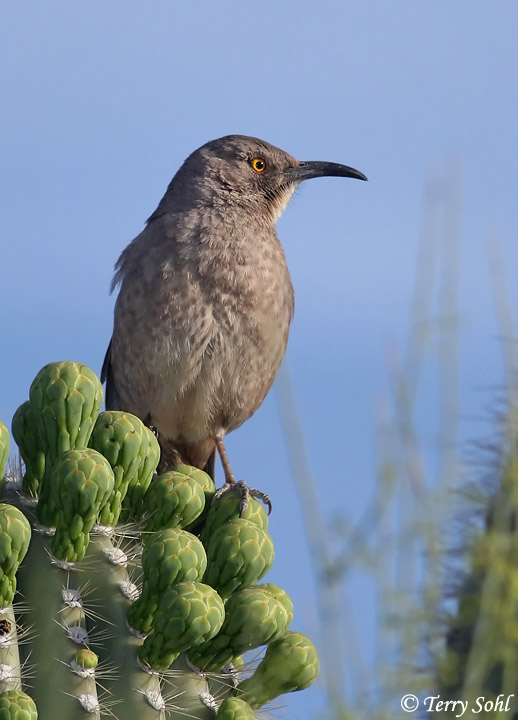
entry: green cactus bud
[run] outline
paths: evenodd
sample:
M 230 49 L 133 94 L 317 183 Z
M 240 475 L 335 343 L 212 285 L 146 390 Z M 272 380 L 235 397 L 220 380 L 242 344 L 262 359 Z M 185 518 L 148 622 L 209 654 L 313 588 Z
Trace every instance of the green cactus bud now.
M 0 487 L 2 482 L 5 472 L 7 460 L 9 456 L 10 444 L 10 438 L 9 434 L 8 429 L 4 423 L 0 419 Z
M 201 485 L 204 491 L 205 497 L 205 504 L 204 509 L 200 515 L 191 523 L 183 528 L 190 531 L 197 526 L 204 520 L 210 508 L 213 497 L 215 493 L 215 485 L 213 479 L 205 472 L 196 467 L 183 464 L 179 464 L 173 468 L 175 472 L 179 472 L 191 478 Z
M 268 533 L 249 520 L 238 518 L 232 522 L 228 522 L 219 527 L 213 534 L 206 548 L 208 564 L 203 581 L 215 588 L 224 599 L 229 598 L 232 593 L 241 588 L 255 583 L 269 570 L 273 562 L 274 550 L 272 541 Z
M 89 543 L 89 534 L 95 524 L 98 514 L 109 500 L 114 486 L 113 472 L 107 459 L 92 448 L 70 450 L 62 454 L 54 465 L 52 486 L 53 492 L 51 499 L 57 509 L 56 520 L 56 533 L 53 539 L 52 548 L 53 552 L 58 559 L 69 562 L 77 562 L 83 558 Z
M 189 581 L 197 581 L 203 576 L 207 563 L 205 551 L 201 541 L 186 531 L 174 529 L 167 529 L 151 535 L 149 541 L 145 543 L 142 555 L 143 585 L 141 595 L 128 610 L 128 621 L 133 628 L 142 632 L 149 632 L 152 628 L 154 618 L 162 596 L 167 589 L 178 583 Z
M 245 588 L 232 594 L 225 606 L 225 620 L 220 631 L 213 639 L 189 652 L 189 660 L 205 671 L 219 671 L 237 656 L 246 651 L 271 642 L 284 635 L 293 618 L 293 604 L 286 592 L 274 584 L 267 583 Z
M 127 491 L 122 504 L 122 510 L 120 518 L 121 522 L 132 522 L 140 519 L 143 511 L 143 499 L 150 485 L 153 476 L 160 460 L 160 448 L 155 434 L 148 428 L 144 426 L 139 453 L 142 460 L 138 470 L 130 479 L 128 484 Z
M 75 653 L 74 660 L 78 667 L 91 670 L 96 668 L 98 664 L 99 659 L 96 653 L 91 650 L 86 648 L 82 648 Z
M 149 431 L 137 417 L 129 413 L 118 411 L 106 411 L 99 414 L 89 441 L 89 446 L 104 455 L 109 462 L 114 472 L 115 484 L 113 493 L 109 503 L 104 507 L 99 518 L 99 523 L 103 525 L 114 526 L 118 521 L 130 481 L 139 471 L 145 459 L 142 450 L 147 454 L 149 447 Z
M 155 670 L 166 670 L 182 651 L 207 641 L 216 635 L 223 623 L 225 612 L 222 599 L 214 589 L 206 584 L 195 582 L 184 582 L 175 585 L 163 594 L 153 624 L 153 630 L 139 650 L 140 660 Z
M 31 529 L 29 521 L 19 509 L 11 505 L 5 504 L 0 504 L 0 607 L 5 608 L 12 603 L 16 589 L 16 572 L 28 549 L 31 537 Z
M 227 698 L 221 703 L 216 716 L 217 720 L 255 720 L 255 715 L 250 705 L 240 698 Z
M 22 483 L 24 492 L 31 497 L 38 497 L 43 479 L 45 470 L 45 453 L 39 444 L 35 421 L 32 415 L 32 410 L 30 401 L 26 401 L 18 408 L 13 417 L 11 429 L 13 437 L 19 448 L 20 453 L 25 465 L 25 472 Z
M 252 708 L 256 709 L 284 693 L 302 690 L 312 684 L 318 675 L 319 669 L 319 663 L 317 651 L 312 642 L 305 636 L 300 633 L 289 631 L 281 638 L 270 643 L 263 659 L 251 677 L 239 683 L 236 689 L 236 695 L 245 699 Z
M 62 453 L 75 447 L 83 447 L 87 444 L 103 400 L 103 391 L 99 379 L 89 367 L 81 363 L 68 361 L 47 364 L 37 375 L 30 388 L 30 400 L 41 444 L 52 461 Z
M 38 714 L 35 703 L 30 696 L 19 690 L 8 690 L 0 694 L 0 720 L 37 720 Z
M 226 492 L 215 502 L 211 505 L 206 518 L 205 525 L 201 536 L 204 544 L 208 543 L 212 534 L 222 525 L 230 521 L 238 519 L 240 516 L 241 494 L 236 492 Z M 262 504 L 250 496 L 248 499 L 248 505 L 241 517 L 255 524 L 264 531 L 268 531 L 268 516 Z
M 193 523 L 201 514 L 205 506 L 205 492 L 203 486 L 192 477 L 181 472 L 173 471 L 168 471 L 153 480 L 143 500 L 144 511 L 148 516 L 146 531 L 154 531 L 166 528 L 183 528 Z
M 30 399 L 32 415 L 35 421 L 39 447 L 44 451 L 46 457 L 45 470 L 40 496 L 41 504 L 38 511 L 39 520 L 46 525 L 53 526 L 56 522 L 56 508 L 51 499 L 52 465 L 61 454 L 75 447 L 86 447 L 103 400 L 103 391 L 99 380 L 93 371 L 85 365 L 77 362 L 65 361 L 47 364 L 37 375 L 30 388 Z

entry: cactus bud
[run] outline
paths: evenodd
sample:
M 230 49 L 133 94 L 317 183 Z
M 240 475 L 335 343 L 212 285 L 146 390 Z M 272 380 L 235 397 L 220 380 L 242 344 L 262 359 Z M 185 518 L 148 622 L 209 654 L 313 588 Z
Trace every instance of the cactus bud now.
M 39 447 L 45 454 L 45 472 L 41 489 L 38 517 L 46 525 L 53 526 L 56 522 L 56 509 L 51 499 L 52 465 L 61 454 L 75 447 L 86 447 L 103 400 L 103 391 L 99 380 L 90 368 L 78 362 L 65 361 L 47 364 L 38 374 L 31 385 L 30 394 L 31 414 L 35 424 Z
M 18 445 L 21 456 L 25 464 L 25 473 L 23 477 L 22 486 L 25 493 L 30 497 L 37 498 L 39 494 L 45 471 L 45 454 L 39 443 L 35 421 L 33 416 L 30 402 L 26 401 L 18 408 L 13 417 L 12 424 L 12 431 L 13 437 Z
M 98 514 L 109 500 L 114 486 L 113 472 L 106 458 L 91 448 L 71 450 L 63 454 L 54 465 L 51 500 L 56 508 L 56 532 L 52 545 L 53 552 L 58 559 L 70 562 L 77 562 L 83 558 L 89 543 L 89 534 L 95 524 Z
M 237 656 L 246 651 L 271 642 L 284 635 L 293 618 L 293 604 L 286 592 L 275 585 L 267 583 L 242 589 L 232 594 L 225 606 L 225 620 L 219 633 L 213 639 L 189 652 L 189 659 L 196 665 L 206 671 L 219 671 Z
M 149 431 L 137 417 L 129 413 L 118 411 L 106 411 L 99 414 L 89 441 L 89 446 L 105 456 L 113 469 L 115 483 L 113 493 L 109 503 L 104 507 L 99 518 L 99 523 L 103 525 L 114 526 L 118 521 L 130 481 L 137 476 L 144 462 L 150 445 Z
M 211 639 L 221 628 L 225 613 L 223 601 L 215 590 L 206 584 L 195 582 L 184 582 L 175 585 L 163 594 L 153 625 L 153 631 L 146 639 L 139 651 L 140 660 L 155 670 L 166 670 L 181 652 Z
M 226 523 L 237 519 L 241 517 L 253 523 L 262 530 L 267 531 L 269 522 L 267 513 L 261 503 L 251 496 L 248 499 L 248 504 L 242 515 L 240 515 L 241 497 L 239 493 L 233 492 L 227 492 L 222 495 L 210 508 L 207 515 L 205 525 L 202 534 L 202 540 L 206 545 L 210 540 L 210 538 L 219 527 Z
M 144 545 L 142 557 L 143 583 L 141 595 L 128 610 L 128 621 L 133 628 L 142 632 L 149 632 L 152 628 L 153 620 L 160 602 L 161 597 L 167 589 L 178 583 L 188 581 L 198 581 L 203 575 L 207 563 L 205 551 L 203 545 L 194 535 L 182 530 L 169 529 L 152 534 L 149 541 Z
M 255 583 L 269 570 L 273 562 L 274 554 L 273 544 L 269 535 L 254 523 L 242 518 L 238 518 L 232 522 L 225 523 L 216 530 L 210 539 L 207 548 L 207 570 L 204 577 L 204 581 L 216 589 L 225 600 L 238 589 Z
M 193 523 L 201 514 L 205 506 L 205 494 L 202 485 L 183 473 L 173 471 L 169 471 L 155 478 L 148 490 L 143 501 L 144 511 L 148 517 L 146 531 L 154 531 L 167 528 L 183 528 Z
M 35 703 L 30 696 L 19 690 L 9 690 L 0 694 L 0 720 L 37 720 L 38 715 Z
M 236 694 L 245 699 L 252 708 L 257 708 L 284 693 L 301 690 L 311 685 L 318 675 L 319 669 L 319 663 L 317 651 L 313 644 L 306 636 L 296 632 L 287 632 L 283 637 L 271 643 L 268 647 L 264 657 L 251 677 L 239 683 L 236 689 Z
M 239 698 L 227 698 L 221 703 L 216 716 L 217 720 L 255 720 L 255 714 L 250 706 L 243 700 Z
M 10 438 L 8 430 L 5 424 L 0 420 L 0 488 L 4 476 L 7 460 L 9 456 L 10 444 Z
M 127 491 L 122 504 L 122 510 L 120 518 L 122 522 L 132 522 L 140 519 L 143 511 L 143 499 L 150 485 L 153 476 L 160 460 L 160 448 L 155 434 L 148 428 L 143 425 L 143 430 L 139 454 L 142 460 L 137 472 L 131 477 L 128 484 Z
M 14 506 L 6 504 L 0 504 L 0 607 L 5 608 L 11 604 L 16 590 L 16 572 L 28 549 L 31 537 L 31 530 L 30 523 L 22 512 Z

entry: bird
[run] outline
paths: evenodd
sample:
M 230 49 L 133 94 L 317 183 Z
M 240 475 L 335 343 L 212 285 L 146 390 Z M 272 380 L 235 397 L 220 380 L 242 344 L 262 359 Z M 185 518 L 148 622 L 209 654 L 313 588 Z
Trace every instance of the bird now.
M 124 249 L 116 263 L 111 292 L 120 287 L 114 310 L 113 332 L 102 367 L 101 380 L 106 383 L 106 409 L 130 412 L 156 431 L 161 450 L 160 472 L 183 463 L 205 470 L 214 480 L 216 452 L 220 455 L 225 481 L 216 495 L 238 488 L 242 495 L 241 510 L 247 505 L 249 494 L 262 498 L 271 509 L 270 497 L 235 480 L 223 440 L 258 410 L 274 381 L 286 349 L 290 325 L 294 311 L 294 293 L 284 253 L 276 232 L 276 223 L 300 182 L 327 175 L 367 180 L 366 175 L 349 166 L 331 162 L 299 161 L 284 151 L 260 139 L 242 135 L 227 135 L 204 144 L 188 156 L 173 178 L 142 232 Z

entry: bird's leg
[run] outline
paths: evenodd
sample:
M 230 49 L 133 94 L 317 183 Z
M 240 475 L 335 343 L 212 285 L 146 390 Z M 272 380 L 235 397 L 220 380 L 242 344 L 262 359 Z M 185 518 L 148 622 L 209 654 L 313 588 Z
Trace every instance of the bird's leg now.
M 269 496 L 265 493 L 248 487 L 244 481 L 240 481 L 236 482 L 235 477 L 231 469 L 226 450 L 224 445 L 222 436 L 216 436 L 214 440 L 223 467 L 225 478 L 225 484 L 217 490 L 213 498 L 212 502 L 214 502 L 224 494 L 233 490 L 241 493 L 240 511 L 239 516 L 241 517 L 248 507 L 248 500 L 249 496 L 262 500 L 268 508 L 268 515 L 271 511 L 271 501 Z
M 225 477 L 225 485 L 232 485 L 236 484 L 235 477 L 231 469 L 230 464 L 222 436 L 216 436 L 215 439 L 216 448 L 219 454 Z

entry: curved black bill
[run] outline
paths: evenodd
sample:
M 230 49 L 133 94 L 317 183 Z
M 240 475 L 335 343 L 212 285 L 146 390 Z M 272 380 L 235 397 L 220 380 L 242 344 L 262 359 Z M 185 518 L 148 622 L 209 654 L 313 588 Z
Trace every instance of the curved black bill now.
M 367 177 L 359 171 L 351 167 L 337 163 L 321 161 L 301 161 L 297 166 L 288 168 L 284 173 L 287 180 L 297 182 L 318 177 L 331 176 L 336 176 L 353 178 L 367 181 Z

